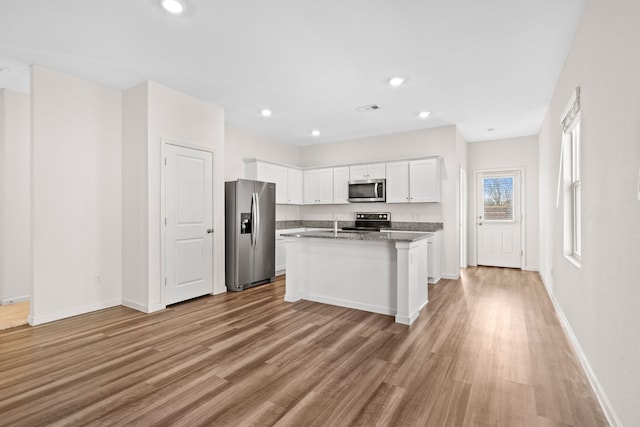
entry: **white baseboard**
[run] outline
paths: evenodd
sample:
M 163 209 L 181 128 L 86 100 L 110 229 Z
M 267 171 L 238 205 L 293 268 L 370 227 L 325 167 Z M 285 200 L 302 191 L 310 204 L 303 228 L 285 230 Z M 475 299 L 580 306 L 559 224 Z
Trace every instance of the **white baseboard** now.
M 305 294 L 300 297 L 305 300 L 311 301 L 355 309 L 387 315 L 396 315 L 396 310 L 387 307 L 370 305 L 352 301 L 317 295 L 313 295 Z
M 226 285 L 225 285 L 218 287 L 214 287 L 213 291 L 213 295 L 217 295 L 219 294 L 226 293 L 227 291 Z
M 122 304 L 123 306 L 134 309 L 138 311 L 140 311 L 144 313 L 149 313 L 148 307 L 143 304 L 124 298 L 123 297 Z
M 460 275 L 459 273 L 457 274 L 442 274 L 442 278 L 452 280 L 456 280 L 460 279 Z
M 148 309 L 147 313 L 150 313 L 166 309 L 166 306 L 158 303 L 159 304 L 155 304 L 148 307 Z
M 540 276 L 554 307 L 563 328 L 585 372 L 589 382 L 595 394 L 611 427 L 622 427 L 622 424 L 608 398 L 589 362 L 569 322 L 550 289 L 542 276 Z
M 538 272 L 539 270 L 539 268 L 538 267 L 526 266 L 521 269 L 524 271 L 529 271 Z
M 29 295 L 23 295 L 25 296 L 21 296 L 10 298 L 6 298 L 1 300 L 1 305 L 9 305 L 18 303 L 31 300 Z
M 78 307 L 62 311 L 41 316 L 29 316 L 28 321 L 30 325 L 34 326 L 83 314 L 103 309 L 121 305 L 121 299 L 116 300 L 106 301 L 86 306 Z

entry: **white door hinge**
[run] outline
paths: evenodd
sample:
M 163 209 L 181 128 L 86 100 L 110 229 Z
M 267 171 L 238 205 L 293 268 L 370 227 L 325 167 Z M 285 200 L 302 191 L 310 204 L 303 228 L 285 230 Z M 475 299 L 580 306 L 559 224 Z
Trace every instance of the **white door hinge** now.
M 167 219 L 165 216 L 164 221 L 165 227 L 167 224 Z
M 166 167 L 167 163 L 167 158 L 164 158 L 164 164 Z
M 167 279 L 165 276 L 164 283 L 166 287 L 167 285 Z

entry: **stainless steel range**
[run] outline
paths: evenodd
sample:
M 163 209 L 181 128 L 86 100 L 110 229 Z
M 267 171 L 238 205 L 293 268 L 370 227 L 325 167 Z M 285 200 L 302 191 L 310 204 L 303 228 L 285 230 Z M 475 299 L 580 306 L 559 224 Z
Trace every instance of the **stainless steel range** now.
M 379 212 L 375 213 L 367 212 L 358 212 L 354 214 L 355 216 L 355 227 L 343 227 L 342 230 L 349 231 L 379 231 L 382 229 L 386 229 L 391 227 L 391 214 L 388 212 Z

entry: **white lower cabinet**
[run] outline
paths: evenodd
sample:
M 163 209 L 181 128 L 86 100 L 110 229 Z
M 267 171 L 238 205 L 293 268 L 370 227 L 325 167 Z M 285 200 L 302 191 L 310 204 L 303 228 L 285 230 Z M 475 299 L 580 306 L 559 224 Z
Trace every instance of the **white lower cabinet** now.
M 441 231 L 435 231 L 432 236 L 428 238 L 427 252 L 428 284 L 436 284 L 441 278 L 440 260 L 441 244 Z M 385 232 L 398 233 L 423 233 L 421 232 L 398 230 L 381 230 Z
M 275 249 L 275 272 L 276 276 L 278 276 L 286 273 L 286 246 L 284 237 L 280 237 L 282 233 L 292 233 L 304 231 L 309 230 L 305 228 L 297 228 L 295 229 L 284 229 L 276 230 Z
M 285 273 L 286 267 L 286 249 L 285 242 L 284 238 L 277 237 L 275 243 L 275 271 L 276 275 L 280 275 Z
M 433 284 L 437 283 L 441 278 L 440 262 L 441 242 L 441 231 L 436 231 L 433 235 L 428 241 L 428 283 Z

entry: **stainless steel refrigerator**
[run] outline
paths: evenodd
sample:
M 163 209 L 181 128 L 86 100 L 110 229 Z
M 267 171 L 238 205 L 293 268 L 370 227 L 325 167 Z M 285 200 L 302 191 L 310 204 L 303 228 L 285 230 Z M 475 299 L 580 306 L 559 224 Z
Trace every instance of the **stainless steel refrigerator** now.
M 275 277 L 275 184 L 250 180 L 241 179 L 225 183 L 225 209 L 226 285 L 229 291 L 238 291 L 270 281 Z

